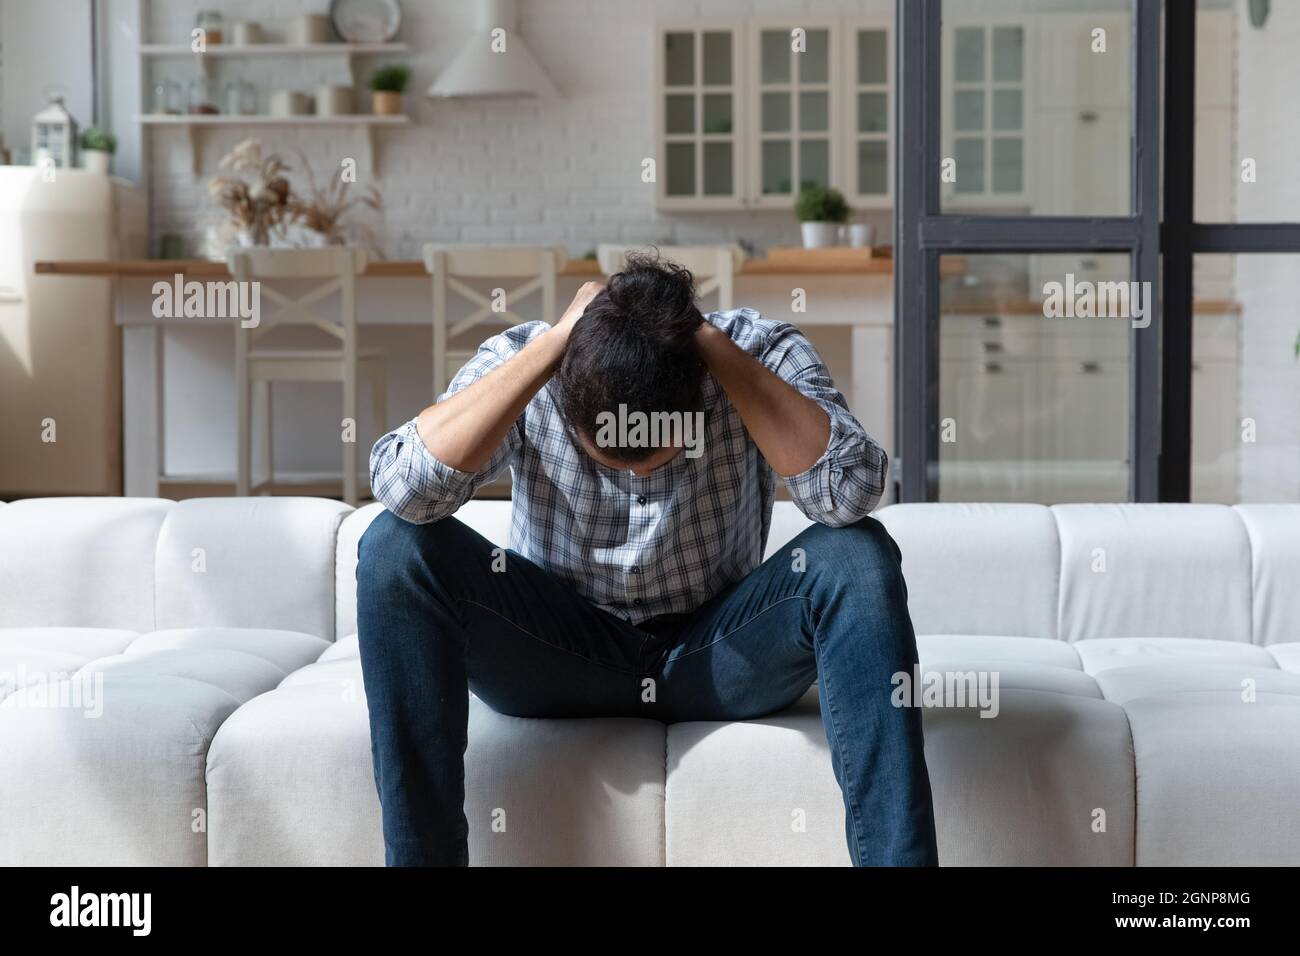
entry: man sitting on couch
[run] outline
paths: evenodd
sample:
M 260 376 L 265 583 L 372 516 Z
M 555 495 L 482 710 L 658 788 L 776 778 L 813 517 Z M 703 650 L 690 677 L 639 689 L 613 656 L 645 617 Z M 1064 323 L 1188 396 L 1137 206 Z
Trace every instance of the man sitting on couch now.
M 467 864 L 467 826 L 463 804 L 469 690 L 502 715 L 557 718 L 624 716 L 677 721 L 746 720 L 779 711 L 796 702 L 816 680 L 835 775 L 844 796 L 849 854 L 857 865 L 935 864 L 935 834 L 919 709 L 891 705 L 892 675 L 911 672 L 918 658 L 897 546 L 870 513 L 883 492 L 888 460 L 849 411 L 813 346 L 795 327 L 744 309 L 701 316 L 689 271 L 651 258 L 635 256 L 605 287 L 587 282 L 554 327 L 535 321 L 508 330 L 484 342 L 439 401 L 376 443 L 370 460 L 373 493 L 386 507 L 360 541 L 357 622 L 388 865 Z M 507 466 L 513 473 L 511 548 L 503 552 L 450 515 Z M 812 525 L 783 551 L 762 562 L 778 474 Z

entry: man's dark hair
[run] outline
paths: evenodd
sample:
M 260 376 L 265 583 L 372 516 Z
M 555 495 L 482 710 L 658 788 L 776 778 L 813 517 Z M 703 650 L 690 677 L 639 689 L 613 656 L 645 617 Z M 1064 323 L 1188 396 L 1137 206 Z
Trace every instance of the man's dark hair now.
M 704 367 L 693 338 L 704 319 L 695 303 L 694 279 L 688 269 L 652 254 L 629 254 L 624 267 L 588 305 L 572 331 L 557 377 L 559 405 L 569 424 L 593 443 L 598 429 L 597 416 L 604 412 L 617 414 L 621 403 L 629 413 L 679 412 L 685 414 L 701 410 Z M 656 447 L 611 447 L 610 457 L 630 464 L 652 457 Z

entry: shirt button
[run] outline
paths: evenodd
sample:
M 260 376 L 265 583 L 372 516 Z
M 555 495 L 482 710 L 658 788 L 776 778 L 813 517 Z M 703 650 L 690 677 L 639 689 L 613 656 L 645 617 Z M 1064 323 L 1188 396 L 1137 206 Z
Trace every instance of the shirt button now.
M 640 573 L 641 569 L 637 566 L 633 566 L 629 569 L 629 573 L 635 575 Z
M 642 506 L 646 505 L 648 500 L 645 495 L 639 495 L 636 500 L 638 505 Z
M 632 600 L 632 604 L 635 606 L 641 606 L 643 600 L 639 597 Z

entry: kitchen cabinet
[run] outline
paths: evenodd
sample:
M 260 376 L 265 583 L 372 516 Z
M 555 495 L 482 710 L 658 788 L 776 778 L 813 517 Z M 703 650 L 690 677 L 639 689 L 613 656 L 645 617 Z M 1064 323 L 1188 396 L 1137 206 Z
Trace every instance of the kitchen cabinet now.
M 722 209 L 740 207 L 748 196 L 743 183 L 742 144 L 744 112 L 741 94 L 743 87 L 743 29 L 740 21 L 710 21 L 706 24 L 660 25 L 656 47 L 656 119 L 657 141 L 656 180 L 659 207 L 667 209 Z
M 803 184 L 834 185 L 855 209 L 889 207 L 892 190 L 892 37 L 888 17 L 758 18 L 695 20 L 658 24 L 655 63 L 657 206 L 666 210 L 791 209 Z
M 792 20 L 788 21 L 753 20 L 750 24 L 748 38 L 751 55 L 749 72 L 752 127 L 758 134 L 750 142 L 752 157 L 748 194 L 754 207 L 790 209 L 800 190 L 807 185 L 829 186 L 843 181 L 833 142 L 843 86 L 838 80 L 841 69 L 839 45 L 833 42 L 833 25 L 827 21 Z
M 1025 21 L 983 19 L 967 21 L 945 17 L 943 43 L 941 144 L 944 157 L 955 161 L 955 177 L 942 183 L 941 200 L 945 208 L 958 210 L 989 205 L 1020 208 L 1029 205 L 1032 188 L 1026 152 L 1032 117 L 1032 87 L 1026 83 L 1029 28 Z

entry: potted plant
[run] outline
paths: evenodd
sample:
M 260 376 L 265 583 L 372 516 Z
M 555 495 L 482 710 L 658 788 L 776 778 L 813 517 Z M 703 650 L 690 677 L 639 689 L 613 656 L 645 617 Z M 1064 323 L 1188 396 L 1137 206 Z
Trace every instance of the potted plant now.
M 795 203 L 795 212 L 801 223 L 803 246 L 810 249 L 835 246 L 840 226 L 848 220 L 851 211 L 842 194 L 836 189 L 817 184 L 807 184 L 802 189 Z
M 409 67 L 402 65 L 390 65 L 376 70 L 371 76 L 370 84 L 373 94 L 373 113 L 377 115 L 397 115 L 401 113 L 401 97 L 410 80 L 411 72 Z
M 111 158 L 116 149 L 117 143 L 115 135 L 108 131 L 98 127 L 88 127 L 80 136 L 80 147 L 82 155 L 82 164 L 85 169 L 106 175 L 110 172 Z

